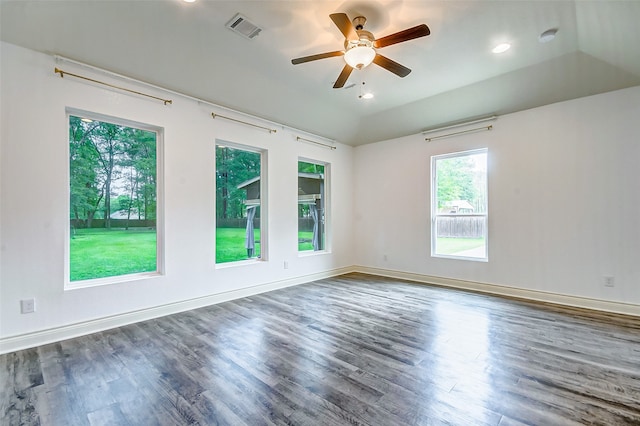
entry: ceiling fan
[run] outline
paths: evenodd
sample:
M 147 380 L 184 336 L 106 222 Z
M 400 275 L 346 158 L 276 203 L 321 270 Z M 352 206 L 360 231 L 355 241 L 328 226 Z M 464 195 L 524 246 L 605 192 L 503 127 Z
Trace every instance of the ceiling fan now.
M 372 33 L 363 29 L 367 18 L 360 16 L 354 18 L 352 22 L 345 13 L 334 13 L 329 16 L 345 37 L 344 50 L 329 52 L 292 59 L 294 65 L 326 58 L 338 56 L 344 56 L 347 62 L 332 88 L 342 88 L 346 82 L 354 68 L 361 69 L 373 63 L 401 77 L 407 76 L 412 70 L 380 54 L 375 50 L 391 45 L 429 35 L 430 31 L 425 23 L 375 40 Z

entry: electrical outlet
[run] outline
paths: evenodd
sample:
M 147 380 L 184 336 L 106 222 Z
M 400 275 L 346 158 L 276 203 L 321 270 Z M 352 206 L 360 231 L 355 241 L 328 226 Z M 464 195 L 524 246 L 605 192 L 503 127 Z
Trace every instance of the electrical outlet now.
M 31 298 L 31 299 L 20 300 L 21 308 L 21 313 L 24 314 L 31 313 L 35 312 L 35 299 Z
M 603 279 L 603 283 L 605 287 L 614 287 L 615 285 L 615 278 L 612 276 L 604 276 Z
M 288 269 L 289 267 L 289 262 L 285 260 L 284 263 L 284 269 Z

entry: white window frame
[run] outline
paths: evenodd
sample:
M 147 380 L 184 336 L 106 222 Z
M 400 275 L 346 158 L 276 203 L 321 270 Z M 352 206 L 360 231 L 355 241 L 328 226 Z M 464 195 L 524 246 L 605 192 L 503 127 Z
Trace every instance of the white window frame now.
M 316 251 L 312 250 L 297 251 L 299 257 L 312 256 L 322 254 L 331 253 L 331 223 L 332 219 L 331 208 L 331 163 L 325 161 L 317 160 L 306 157 L 299 157 L 296 166 L 296 170 L 297 170 L 299 162 L 303 162 L 320 165 L 324 167 L 324 219 L 324 249 Z M 298 235 L 299 227 L 297 224 L 296 229 L 296 235 Z M 296 175 L 296 183 L 298 177 Z
M 217 156 L 216 148 L 219 146 L 256 153 L 260 155 L 260 250 L 260 257 L 220 263 L 218 263 L 216 254 L 217 246 L 214 250 L 214 261 L 216 269 L 222 269 L 226 268 L 246 265 L 257 264 L 268 261 L 268 198 L 268 183 L 267 172 L 268 151 L 263 148 L 229 141 L 221 139 L 216 139 L 214 151 L 214 169 L 217 162 L 216 154 Z M 215 236 L 217 239 L 217 227 L 214 222 Z M 217 198 L 214 202 L 217 211 Z M 218 194 L 216 185 L 214 194 Z M 217 215 L 215 219 L 217 222 Z
M 431 257 L 487 262 L 489 254 L 488 249 L 488 201 L 489 197 L 488 190 L 488 169 L 486 172 L 485 186 L 486 202 L 486 210 L 484 213 L 464 214 L 468 217 L 484 217 L 485 222 L 483 235 L 484 241 L 484 257 L 453 255 L 436 253 L 437 231 L 437 217 L 446 217 L 459 216 L 452 214 L 444 214 L 438 212 L 438 193 L 437 170 L 437 161 L 446 159 L 481 154 L 487 154 L 487 167 L 488 165 L 488 148 L 474 149 L 431 156 Z
M 164 128 L 136 121 L 68 107 L 66 111 L 65 141 L 67 165 L 66 169 L 67 195 L 67 221 L 71 214 L 70 206 L 68 200 L 70 193 L 68 188 L 71 177 L 70 173 L 69 150 L 69 133 L 70 117 L 75 116 L 156 133 L 156 271 L 144 272 L 82 280 L 70 281 L 70 264 L 71 260 L 70 251 L 71 230 L 69 224 L 65 225 L 66 232 L 64 264 L 65 279 L 64 284 L 64 290 L 70 290 L 121 283 L 158 277 L 165 275 L 165 252 L 164 207 Z

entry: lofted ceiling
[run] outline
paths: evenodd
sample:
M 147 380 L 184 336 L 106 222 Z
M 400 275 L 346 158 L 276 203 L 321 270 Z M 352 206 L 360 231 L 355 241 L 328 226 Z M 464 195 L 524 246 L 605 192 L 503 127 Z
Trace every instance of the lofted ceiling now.
M 380 0 L 366 1 L 228 1 L 130 0 L 18 1 L 0 0 L 0 34 L 3 41 L 50 54 L 56 54 L 354 146 L 421 132 L 426 129 L 495 114 L 499 115 L 569 99 L 640 85 L 640 1 L 589 0 L 437 1 Z M 351 18 L 361 15 L 367 18 L 366 28 L 378 38 L 425 22 L 431 30 L 431 35 L 380 49 L 380 53 L 413 70 L 403 79 L 373 64 L 352 74 L 344 89 L 331 88 L 345 63 L 341 56 L 292 66 L 292 58 L 343 49 L 344 37 L 329 18 L 330 13 L 344 12 Z M 263 30 L 251 40 L 232 32 L 225 25 L 238 11 Z M 549 28 L 558 28 L 555 40 L 541 44 L 537 37 Z M 505 53 L 493 54 L 491 48 L 506 40 L 513 46 Z M 362 84 L 375 95 L 373 99 L 360 99 Z

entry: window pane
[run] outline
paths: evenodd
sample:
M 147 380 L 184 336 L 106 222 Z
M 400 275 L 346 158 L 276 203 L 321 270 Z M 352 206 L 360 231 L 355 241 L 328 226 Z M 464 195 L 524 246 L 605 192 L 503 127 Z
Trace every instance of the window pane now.
M 469 152 L 433 157 L 434 186 L 432 244 L 432 251 L 433 255 L 487 259 L 487 154 L 486 150 Z
M 71 115 L 69 119 L 70 189 L 70 225 L 71 229 L 70 254 L 70 281 L 84 280 L 147 272 L 158 271 L 156 232 L 157 187 L 156 170 L 157 132 L 107 122 L 92 120 Z
M 325 250 L 326 239 L 325 194 L 325 165 L 302 161 L 298 161 L 298 247 L 299 251 L 318 251 Z
M 223 263 L 244 260 L 261 257 L 260 209 L 261 203 L 261 153 L 220 145 L 216 145 L 216 263 Z

